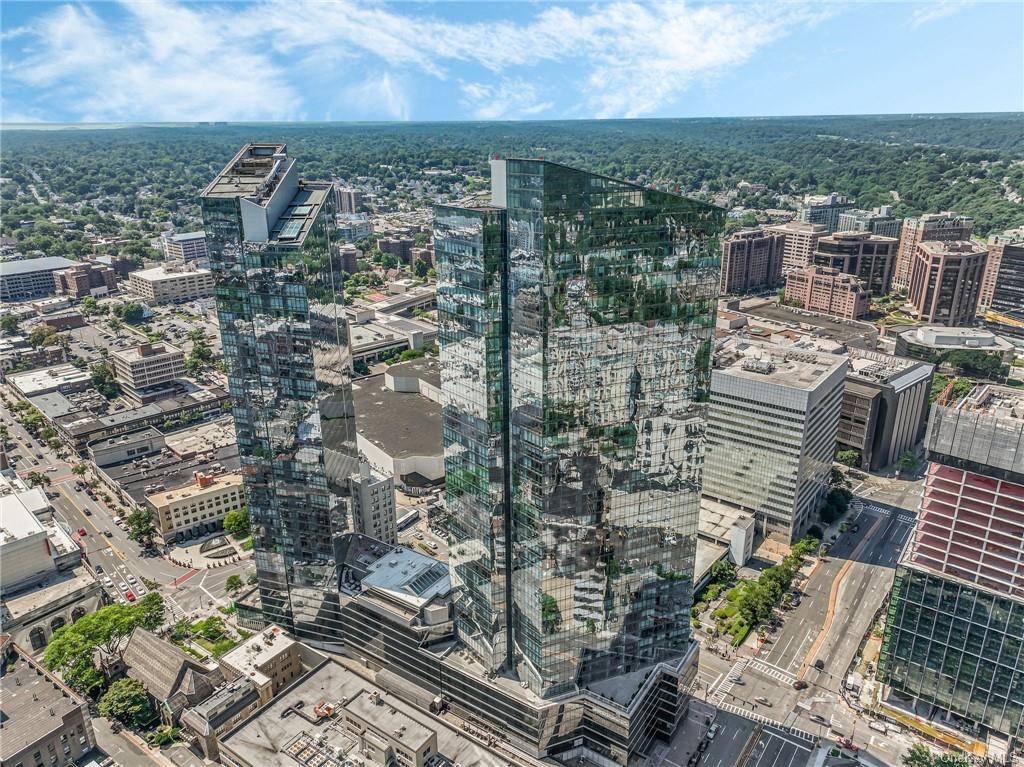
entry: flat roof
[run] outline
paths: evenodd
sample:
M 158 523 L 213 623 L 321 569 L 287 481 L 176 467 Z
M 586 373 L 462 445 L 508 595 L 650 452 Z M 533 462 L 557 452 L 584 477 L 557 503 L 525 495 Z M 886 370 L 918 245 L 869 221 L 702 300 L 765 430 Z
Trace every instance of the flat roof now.
M 196 232 L 175 233 L 166 238 L 172 241 L 179 242 L 198 239 L 205 239 L 206 235 L 205 231 L 194 231 Z
M 421 358 L 388 366 L 386 374 L 393 377 L 406 377 L 419 379 L 437 388 L 441 387 L 441 375 L 439 358 L 431 356 L 426 356 Z
M 98 593 L 101 589 L 99 582 L 89 573 L 85 567 L 81 565 L 71 570 L 57 571 L 50 574 L 40 583 L 36 583 L 12 595 L 5 595 L 4 604 L 11 616 L 11 620 L 15 620 L 44 606 L 54 603 L 83 591 L 94 591 Z
M 908 372 L 918 368 L 931 367 L 928 363 L 887 354 L 854 349 L 847 353 L 850 365 L 848 375 L 868 380 L 884 383 L 891 382 Z
M 221 657 L 221 662 L 236 670 L 244 677 L 252 679 L 260 686 L 271 680 L 259 669 L 270 660 L 289 650 L 296 642 L 277 625 L 271 625 L 258 632 Z
M 28 259 L 0 261 L 0 277 L 6 277 L 42 271 L 63 269 L 82 264 L 60 256 L 48 256 Z
M 922 326 L 901 331 L 899 335 L 909 342 L 936 347 L 975 349 L 1000 349 L 1005 351 L 1013 348 L 1013 344 L 984 328 L 965 327 L 929 326 Z
M 442 454 L 441 408 L 439 404 L 416 393 L 397 393 L 384 386 L 384 374 L 379 374 L 358 380 L 353 386 L 353 398 L 357 421 L 357 429 L 362 436 L 393 457 L 433 456 Z
M 131 276 L 136 276 L 146 281 L 154 282 L 170 280 L 203 274 L 207 275 L 211 274 L 210 270 L 201 268 L 175 269 L 169 270 L 164 266 L 157 267 L 131 272 Z
M 240 473 L 229 473 L 210 477 L 212 481 L 205 485 L 201 485 L 197 480 L 191 484 L 147 495 L 147 500 L 155 506 L 161 506 L 176 501 L 181 501 L 234 487 L 242 488 L 243 478 Z
M 835 370 L 847 364 L 844 357 L 802 350 L 795 351 L 790 348 L 736 339 L 717 355 L 713 373 L 800 390 L 814 390 Z
M 110 356 L 119 358 L 128 363 L 137 362 L 143 360 L 153 360 L 168 356 L 177 355 L 184 356 L 184 351 L 166 342 L 158 343 L 150 343 L 111 351 Z
M 24 499 L 20 496 L 28 494 L 17 493 L 0 496 L 0 544 L 5 544 L 12 541 L 44 533 L 44 528 L 33 512 L 28 498 Z M 33 489 L 38 493 L 38 488 Z
M 700 500 L 700 509 L 698 521 L 698 533 L 723 543 L 729 541 L 732 527 L 739 521 L 749 519 L 754 516 L 751 512 L 736 508 L 727 504 L 703 497 Z
M 66 385 L 77 385 L 85 383 L 91 380 L 91 373 L 87 370 L 81 370 L 70 364 L 62 364 L 56 366 L 43 368 L 7 376 L 8 381 L 24 395 L 29 397 L 36 393 Z
M 275 155 L 286 155 L 286 145 L 282 143 L 246 143 L 202 192 L 201 197 L 256 197 L 277 166 L 280 177 L 283 168 L 276 165 Z M 294 163 L 294 160 L 285 160 L 281 165 Z
M 360 581 L 364 588 L 383 591 L 414 607 L 418 607 L 430 601 L 433 597 L 448 593 L 451 588 L 448 567 L 434 559 L 409 549 L 398 548 L 371 564 L 368 572 Z

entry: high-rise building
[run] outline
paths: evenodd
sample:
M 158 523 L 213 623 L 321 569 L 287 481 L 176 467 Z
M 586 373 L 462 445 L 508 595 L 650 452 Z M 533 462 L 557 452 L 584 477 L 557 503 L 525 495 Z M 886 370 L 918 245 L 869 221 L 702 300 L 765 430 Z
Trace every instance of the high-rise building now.
M 843 273 L 836 269 L 819 266 L 809 266 L 802 269 L 790 271 L 787 275 L 784 295 L 785 301 L 795 303 L 807 310 L 851 320 L 859 319 L 865 316 L 869 309 L 869 293 L 855 276 Z
M 712 378 L 703 489 L 705 497 L 753 513 L 758 532 L 789 542 L 802 536 L 816 518 L 820 503 L 826 493 L 838 431 L 847 361 L 843 356 L 811 352 L 733 338 L 717 353 Z
M 117 290 L 117 273 L 111 267 L 93 263 L 85 262 L 66 269 L 61 269 L 53 272 L 55 290 L 56 294 L 61 296 L 66 295 L 76 299 L 92 296 L 101 296 Z
M 303 181 L 283 144 L 246 144 L 200 195 L 216 292 L 217 309 L 246 494 L 253 531 L 254 558 L 266 622 L 285 626 L 307 641 L 320 644 L 338 640 L 339 630 L 335 535 L 345 530 L 350 510 L 350 476 L 358 470 L 347 328 L 339 298 L 340 278 L 332 184 Z
M 338 202 L 338 209 L 340 213 L 350 214 L 359 212 L 363 204 L 363 195 L 361 191 L 354 189 L 340 188 L 337 190 Z
M 493 160 L 491 205 L 438 206 L 435 218 L 447 505 L 452 522 L 451 579 L 458 596 L 455 619 L 458 636 L 487 669 L 513 671 L 534 694 L 548 699 L 588 688 L 607 692 L 622 685 L 621 675 L 662 665 L 678 670 L 693 651 L 689 628 L 705 416 L 718 281 L 718 236 L 724 221 L 720 208 L 541 160 Z
M 910 275 L 908 302 L 913 305 L 916 318 L 925 323 L 952 326 L 965 326 L 975 323 L 988 254 L 985 248 L 970 240 L 941 242 L 925 241 L 918 244 Z
M 762 229 L 751 229 L 737 232 L 724 240 L 722 244 L 720 292 L 724 294 L 742 295 L 754 291 L 771 287 L 781 282 L 784 235 L 772 232 L 766 232 Z
M 823 225 L 829 233 L 836 231 L 839 226 L 839 216 L 844 212 L 853 208 L 853 203 L 843 196 L 835 193 L 825 195 L 805 195 L 802 205 L 798 209 L 796 220 L 800 222 Z
M 994 331 L 1019 338 L 1024 338 L 1024 227 L 1019 227 L 990 237 L 988 241 L 988 258 L 979 303 L 979 308 L 985 322 Z
M 846 232 L 841 231 L 819 239 L 813 257 L 813 265 L 828 267 L 856 276 L 873 296 L 885 295 L 889 292 L 898 249 L 898 240 L 864 231 Z
M 900 695 L 934 707 L 933 715 L 940 719 L 964 721 L 979 727 L 982 735 L 990 731 L 1019 740 L 1024 734 L 1024 507 L 1024 399 L 1018 390 L 978 385 L 968 396 L 956 402 L 939 402 L 934 406 L 926 440 L 928 471 L 916 526 L 899 560 L 889 602 L 879 667 L 879 679 Z
M 892 215 L 893 207 L 888 205 L 884 205 L 875 208 L 870 211 L 857 209 L 852 209 L 840 212 L 836 232 L 866 232 L 885 237 L 899 238 L 901 229 L 901 220 L 896 218 Z
M 392 545 L 398 545 L 394 476 L 383 474 L 372 469 L 369 464 L 363 461 L 358 472 L 352 476 L 352 525 L 355 532 L 363 534 Z
M 813 255 L 817 248 L 818 240 L 830 233 L 825 225 L 795 221 L 791 221 L 781 224 L 765 227 L 765 232 L 780 234 L 784 236 L 782 269 L 784 273 L 797 269 L 801 269 L 813 263 Z
M 208 252 L 205 231 L 196 232 L 176 233 L 165 233 L 162 237 L 162 242 L 165 258 L 171 261 L 188 261 L 203 260 L 207 258 Z
M 896 268 L 891 287 L 905 292 L 910 286 L 912 266 L 916 257 L 917 247 L 921 242 L 928 241 L 949 242 L 969 239 L 973 231 L 974 222 L 972 218 L 951 212 L 944 212 L 935 214 L 928 214 L 915 218 L 904 218 L 900 239 Z

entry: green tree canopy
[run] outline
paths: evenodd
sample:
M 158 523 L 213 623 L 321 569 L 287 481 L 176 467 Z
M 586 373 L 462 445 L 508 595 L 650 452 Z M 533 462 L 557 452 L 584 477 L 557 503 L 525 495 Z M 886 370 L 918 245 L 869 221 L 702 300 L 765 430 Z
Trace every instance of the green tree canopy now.
M 100 699 L 98 708 L 101 715 L 118 720 L 126 724 L 139 726 L 152 719 L 153 713 L 148 696 L 141 682 L 131 678 L 123 678 L 114 682 L 103 695 Z
M 241 537 L 249 535 L 250 524 L 248 508 L 245 506 L 237 510 L 230 511 L 225 514 L 223 525 L 226 532 Z

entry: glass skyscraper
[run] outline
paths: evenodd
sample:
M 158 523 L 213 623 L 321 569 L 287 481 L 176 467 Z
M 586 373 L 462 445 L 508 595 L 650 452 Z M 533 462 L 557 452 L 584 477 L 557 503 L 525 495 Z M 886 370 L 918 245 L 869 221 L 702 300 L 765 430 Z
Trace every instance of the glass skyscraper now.
M 253 535 L 254 556 L 265 619 L 292 629 L 301 638 L 322 644 L 338 641 L 338 591 L 335 567 L 335 536 L 345 530 L 349 509 L 349 476 L 358 469 L 352 401 L 348 332 L 341 306 L 342 277 L 335 235 L 336 198 L 332 184 L 302 181 L 283 144 L 246 144 L 200 195 L 216 290 L 217 311 Z
M 450 568 L 456 593 L 456 627 L 461 639 L 493 673 L 515 671 L 538 696 L 553 697 L 587 687 L 597 690 L 616 677 L 684 656 L 691 645 L 689 622 L 718 281 L 718 240 L 725 214 L 714 206 L 541 160 L 511 159 L 492 163 L 492 205 L 438 206 L 435 219 L 447 496 L 453 524 Z

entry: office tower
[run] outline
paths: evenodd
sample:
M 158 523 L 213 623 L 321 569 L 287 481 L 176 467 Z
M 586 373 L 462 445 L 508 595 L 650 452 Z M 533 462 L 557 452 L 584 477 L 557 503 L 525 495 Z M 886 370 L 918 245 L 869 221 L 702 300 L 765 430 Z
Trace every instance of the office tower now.
M 782 269 L 785 274 L 794 269 L 801 269 L 813 263 L 813 254 L 817 248 L 818 240 L 829 233 L 825 225 L 794 221 L 782 224 L 765 227 L 766 233 L 780 234 L 784 236 Z
M 758 229 L 750 229 L 735 233 L 722 242 L 720 291 L 724 294 L 742 295 L 758 290 L 769 288 L 781 282 L 783 249 L 785 240 L 783 235 Z
M 847 360 L 842 356 L 794 350 L 732 337 L 717 354 L 712 374 L 703 493 L 707 498 L 753 513 L 758 532 L 787 542 L 800 538 L 816 519 L 820 503 L 827 492 L 839 422 Z
M 339 188 L 337 191 L 338 199 L 338 212 L 346 214 L 358 213 L 363 204 L 363 194 L 360 190 Z
M 66 295 L 72 298 L 79 299 L 87 297 L 98 297 L 117 290 L 117 273 L 111 267 L 87 262 L 79 264 L 71 268 L 58 270 L 53 273 L 55 292 L 58 296 Z
M 931 385 L 934 366 L 923 362 L 870 351 L 851 349 L 848 354 L 850 364 L 844 386 L 837 443 L 840 450 L 856 450 L 860 455 L 860 468 L 876 471 L 896 462 L 906 450 L 913 448 L 923 436 L 927 421 Z
M 798 209 L 796 220 L 803 223 L 818 224 L 824 226 L 829 233 L 835 232 L 839 225 L 839 216 L 844 212 L 853 208 L 853 203 L 845 197 L 834 193 L 826 195 L 805 195 L 803 203 Z
M 885 237 L 899 238 L 901 229 L 901 220 L 896 218 L 892 214 L 893 206 L 883 205 L 869 211 L 857 209 L 852 209 L 840 212 L 836 232 L 866 232 Z
M 852 232 L 839 232 L 819 239 L 813 257 L 813 265 L 828 267 L 856 276 L 873 296 L 885 295 L 889 292 L 898 249 L 898 240 L 864 231 Z
M 165 233 L 161 237 L 165 258 L 170 261 L 185 261 L 206 260 L 208 253 L 205 231 L 196 232 L 176 233 Z
M 340 302 L 341 275 L 337 268 L 333 185 L 303 181 L 283 144 L 246 144 L 200 195 L 216 290 L 217 309 L 250 517 L 262 609 L 267 622 L 285 626 L 307 641 L 323 644 L 338 635 L 334 535 L 344 530 L 349 513 L 350 476 L 358 470 L 351 389 L 348 333 Z
M 936 214 L 928 214 L 915 218 L 904 219 L 900 239 L 896 268 L 892 283 L 894 289 L 905 291 L 909 289 L 912 267 L 919 243 L 926 241 L 950 242 L 969 239 L 973 231 L 974 222 L 972 218 L 951 212 L 944 212 Z
M 979 302 L 981 313 L 986 324 L 994 331 L 1019 338 L 1024 338 L 1024 226 L 989 237 L 988 243 L 988 259 Z
M 805 309 L 846 319 L 855 320 L 864 317 L 869 309 L 869 293 L 855 276 L 843 273 L 836 269 L 819 266 L 810 266 L 800 269 L 791 271 L 787 274 L 784 296 L 785 300 L 796 304 Z
M 908 302 L 913 305 L 916 318 L 924 323 L 951 326 L 972 325 L 975 321 L 988 253 L 984 247 L 967 240 L 944 242 L 925 241 L 918 244 L 910 275 Z
M 398 545 L 394 476 L 388 474 L 383 474 L 371 468 L 369 464 L 362 460 L 358 472 L 351 477 L 352 521 L 354 531 L 392 545 Z
M 898 563 L 889 603 L 879 666 L 879 679 L 904 698 L 933 707 L 932 716 L 957 718 L 979 727 L 982 738 L 989 731 L 1017 739 L 1024 735 L 1024 524 L 1024 397 L 1017 390 L 980 385 L 960 401 L 936 403 L 926 438 L 928 470 L 916 526 Z
M 461 640 L 490 672 L 514 671 L 532 692 L 547 699 L 588 688 L 606 696 L 622 686 L 621 675 L 661 664 L 678 670 L 692 651 L 689 625 L 705 416 L 718 279 L 718 237 L 724 218 L 720 208 L 541 160 L 493 161 L 491 205 L 438 206 L 435 219 L 447 504 L 452 521 L 451 578 L 456 593 L 456 629 Z

